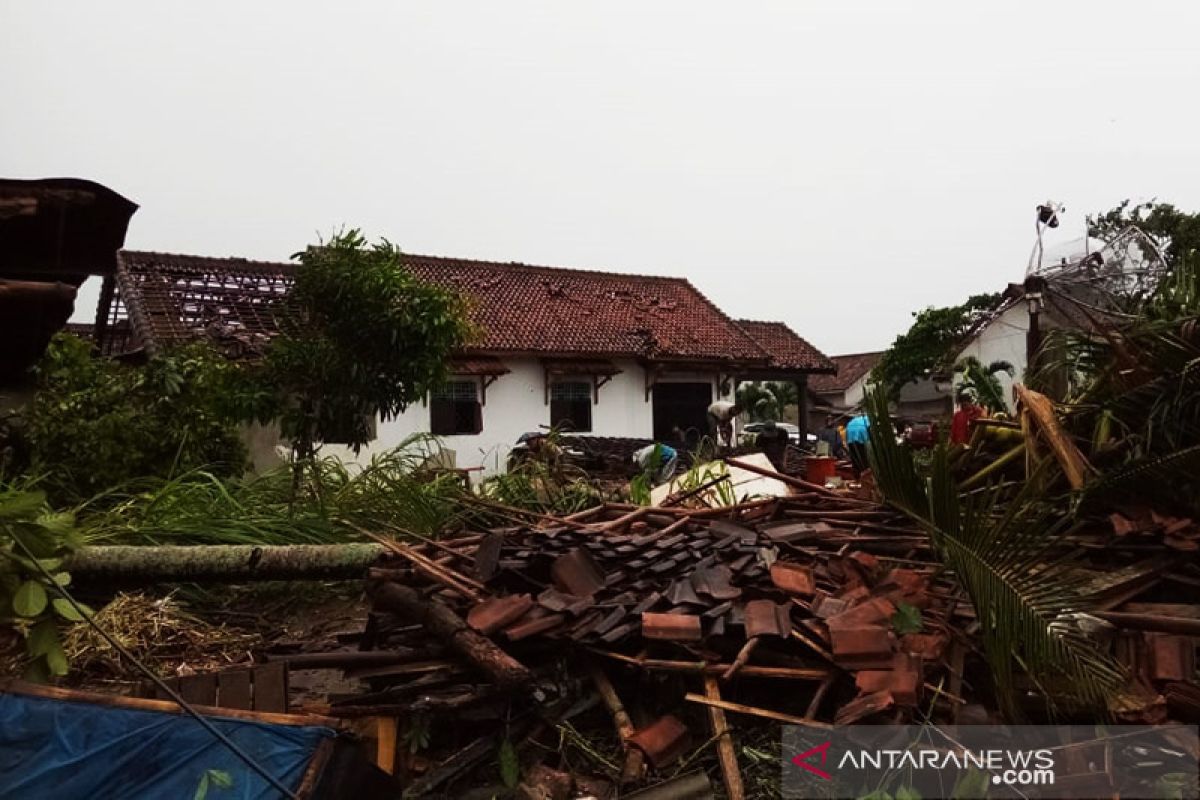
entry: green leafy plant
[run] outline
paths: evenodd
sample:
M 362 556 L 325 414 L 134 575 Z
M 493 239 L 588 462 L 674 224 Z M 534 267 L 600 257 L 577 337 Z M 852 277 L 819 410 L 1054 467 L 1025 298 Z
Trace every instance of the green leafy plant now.
M 1003 372 L 1011 377 L 1015 375 L 1015 368 L 1010 362 L 1001 360 L 993 361 L 985 366 L 979 359 L 973 356 L 968 356 L 958 361 L 952 370 L 960 376 L 959 390 L 966 392 L 991 413 L 1004 413 L 1008 411 L 1002 385 L 996 376 Z
M 308 470 L 311 490 L 293 499 L 291 467 L 283 466 L 258 474 L 224 479 L 199 469 L 169 479 L 153 478 L 132 481 L 77 506 L 75 511 L 83 537 L 92 544 L 275 544 L 330 543 L 361 538 L 356 527 L 387 533 L 411 532 L 427 536 L 436 535 L 463 513 L 460 501 L 465 490 L 457 475 L 425 471 L 425 464 L 436 457 L 439 445 L 430 436 L 414 435 L 391 450 L 374 455 L 365 466 L 348 465 L 333 457 L 316 458 Z
M 520 780 L 520 764 L 516 750 L 511 740 L 506 737 L 499 743 L 498 752 L 499 771 L 502 783 L 509 790 L 515 789 Z
M 409 717 L 407 721 L 402 735 L 402 739 L 409 753 L 415 754 L 427 748 L 431 740 L 431 722 L 429 716 L 418 713 Z
M 28 677 L 40 681 L 67 674 L 68 666 L 59 632 L 59 621 L 82 622 L 83 616 L 63 595 L 61 589 L 70 584 L 71 575 L 62 570 L 63 557 L 82 545 L 71 515 L 51 512 L 46 505 L 44 493 L 0 488 L 0 583 L 0 611 L 7 623 L 23 636 L 28 657 Z M 84 614 L 90 614 L 91 610 L 84 606 Z
M 202 775 L 198 783 L 197 788 L 193 796 L 193 800 L 206 800 L 211 786 L 221 790 L 227 790 L 232 788 L 234 784 L 233 779 L 229 772 L 223 770 L 207 769 Z
M 167 476 L 202 466 L 219 475 L 241 472 L 247 455 L 236 430 L 243 384 L 240 369 L 198 343 L 153 358 L 144 366 L 131 366 L 94 355 L 89 344 L 69 334 L 56 334 L 36 368 L 37 388 L 22 427 L 30 449 L 30 474 L 37 475 L 55 500 L 79 500 L 140 476 Z
M 897 605 L 897 610 L 890 620 L 894 631 L 900 635 L 919 633 L 923 627 L 923 619 L 920 609 L 912 605 L 902 602 Z
M 1031 678 L 1052 707 L 1057 697 L 1083 707 L 1101 707 L 1125 678 L 1120 668 L 1099 644 L 1070 623 L 1072 614 L 1087 610 L 1087 579 L 1063 553 L 1072 550 L 1060 547 L 1067 517 L 1035 493 L 1040 481 L 1031 479 L 1015 494 L 1001 485 L 960 495 L 949 462 L 949 449 L 944 443 L 936 449 L 928 478 L 917 472 L 910 453 L 889 435 L 888 396 L 879 388 L 867 396 L 870 419 L 870 456 L 878 487 L 890 502 L 927 530 L 935 550 L 969 595 L 978 617 L 987 658 L 1003 709 L 1013 718 L 1019 718 L 1015 677 L 1019 670 Z

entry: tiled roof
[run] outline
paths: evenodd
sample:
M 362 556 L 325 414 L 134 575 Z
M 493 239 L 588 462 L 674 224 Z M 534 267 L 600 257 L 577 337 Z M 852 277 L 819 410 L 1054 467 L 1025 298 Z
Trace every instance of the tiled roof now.
M 405 255 L 406 265 L 423 280 L 459 289 L 473 299 L 471 314 L 484 336 L 471 347 L 474 352 L 522 352 L 559 355 L 630 356 L 675 360 L 751 362 L 765 367 L 769 356 L 744 332 L 685 279 L 612 273 L 411 255 Z M 276 332 L 297 265 L 122 250 L 119 255 L 121 295 L 139 332 L 153 347 L 205 336 L 235 340 L 251 351 Z
M 117 255 L 118 298 L 127 310 L 138 336 L 150 350 L 202 338 L 216 340 L 229 355 L 247 355 L 260 352 L 267 341 L 277 333 L 286 313 L 296 264 L 252 261 L 238 258 L 212 258 L 184 255 L 122 250 Z
M 635 275 L 412 255 L 405 255 L 407 265 L 424 280 L 457 288 L 475 298 L 473 319 L 484 331 L 483 340 L 474 346 L 483 351 L 636 356 L 671 359 L 763 361 L 766 356 L 746 334 L 684 278 Z
M 835 366 L 831 360 L 782 322 L 738 320 L 737 324 L 769 355 L 769 366 L 776 369 L 815 372 L 834 372 Z
M 808 386 L 813 392 L 824 393 L 844 391 L 872 370 L 882 356 L 884 352 L 873 352 L 833 356 L 832 360 L 837 370 L 836 374 L 814 376 L 809 379 Z

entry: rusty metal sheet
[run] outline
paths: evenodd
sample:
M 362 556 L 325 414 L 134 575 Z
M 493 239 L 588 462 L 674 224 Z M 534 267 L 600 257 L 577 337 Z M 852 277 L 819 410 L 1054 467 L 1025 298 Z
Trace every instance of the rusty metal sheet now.
M 731 568 L 723 564 L 719 564 L 708 568 L 694 570 L 691 576 L 691 585 L 697 594 L 704 595 L 719 601 L 731 600 L 740 597 L 743 592 L 731 584 L 732 574 Z
M 582 597 L 591 595 L 605 586 L 605 576 L 601 568 L 586 550 L 576 548 L 556 559 L 551 568 L 551 576 L 556 587 L 567 593 Z
M 642 751 L 655 768 L 663 768 L 680 758 L 687 750 L 689 743 L 689 729 L 674 715 L 665 715 L 646 727 L 639 730 L 626 741 Z
M 692 614 L 681 614 L 644 612 L 641 617 L 642 636 L 647 639 L 675 641 L 700 641 L 702 634 L 700 617 Z
M 532 598 L 528 593 L 488 599 L 477 604 L 468 612 L 467 623 L 474 629 L 486 635 L 490 635 L 516 622 L 535 606 Z
M 789 637 L 792 628 L 788 604 L 777 604 L 770 600 L 761 599 L 749 601 L 745 606 L 745 625 L 747 638 L 762 636 Z

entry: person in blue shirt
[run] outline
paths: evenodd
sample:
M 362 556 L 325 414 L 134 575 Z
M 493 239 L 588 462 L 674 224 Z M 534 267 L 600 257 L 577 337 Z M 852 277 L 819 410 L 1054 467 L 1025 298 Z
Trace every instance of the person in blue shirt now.
M 856 479 L 861 478 L 862 473 L 869 468 L 868 449 L 870 420 L 866 414 L 859 414 L 851 419 L 846 428 L 846 438 L 851 460 L 854 468 Z
M 656 443 L 644 447 L 635 452 L 632 456 L 633 461 L 642 472 L 652 471 L 654 485 L 658 485 L 669 481 L 675 474 L 678 464 L 678 454 L 675 449 L 660 443 Z

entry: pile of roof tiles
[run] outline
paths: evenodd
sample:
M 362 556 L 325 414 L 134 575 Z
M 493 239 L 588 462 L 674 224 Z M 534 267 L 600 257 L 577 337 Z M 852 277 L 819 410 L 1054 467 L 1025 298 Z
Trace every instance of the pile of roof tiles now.
M 372 611 L 351 676 L 369 681 L 371 691 L 331 698 L 330 713 L 340 716 L 435 714 L 466 730 L 509 729 L 515 696 L 523 713 L 546 716 L 548 707 L 578 707 L 598 686 L 604 698 L 624 696 L 642 711 L 637 724 L 619 734 L 624 746 L 665 775 L 687 750 L 721 733 L 714 716 L 704 731 L 703 713 L 732 711 L 741 723 L 757 718 L 816 727 L 839 724 L 904 722 L 929 713 L 967 725 L 997 720 L 986 662 L 980 655 L 976 614 L 959 586 L 942 572 L 925 535 L 902 515 L 876 503 L 813 488 L 790 496 L 750 501 L 728 508 L 649 508 L 611 503 L 564 518 L 530 514 L 528 523 L 432 542 L 393 544 L 398 558 L 371 572 L 372 586 L 399 586 L 458 621 L 450 636 L 410 614 L 379 606 Z M 1200 607 L 1159 602 L 1166 584 L 1200 585 L 1200 570 L 1157 549 L 1122 566 L 1115 548 L 1084 537 L 1077 542 L 1095 556 L 1080 567 L 1094 575 L 1097 617 L 1114 625 L 1114 651 L 1133 678 L 1114 713 L 1125 721 L 1200 720 L 1200 689 L 1195 680 L 1195 638 L 1200 632 Z M 1111 522 L 1114 534 L 1140 554 L 1156 535 L 1177 552 L 1194 538 L 1194 525 L 1132 512 Z M 497 678 L 472 654 L 481 641 L 529 672 L 529 685 L 517 688 Z M 462 647 L 461 637 L 476 637 L 471 647 Z
M 376 572 L 376 579 L 401 581 L 460 614 L 467 624 L 528 665 L 545 664 L 548 654 L 584 653 L 604 655 L 615 664 L 704 663 L 730 677 L 793 673 L 811 682 L 810 695 L 824 682 L 842 678 L 857 689 L 857 698 L 837 708 L 814 708 L 812 718 L 846 723 L 893 707 L 915 707 L 932 672 L 946 673 L 940 662 L 950 640 L 946 622 L 948 586 L 934 587 L 926 537 L 893 512 L 861 500 L 811 494 L 709 510 L 651 509 L 611 504 L 539 526 L 501 529 L 467 539 L 418 549 L 438 572 L 414 562 L 411 570 Z M 388 613 L 375 613 L 367 636 L 373 648 L 417 647 L 413 626 Z M 466 597 L 462 587 L 482 587 Z

